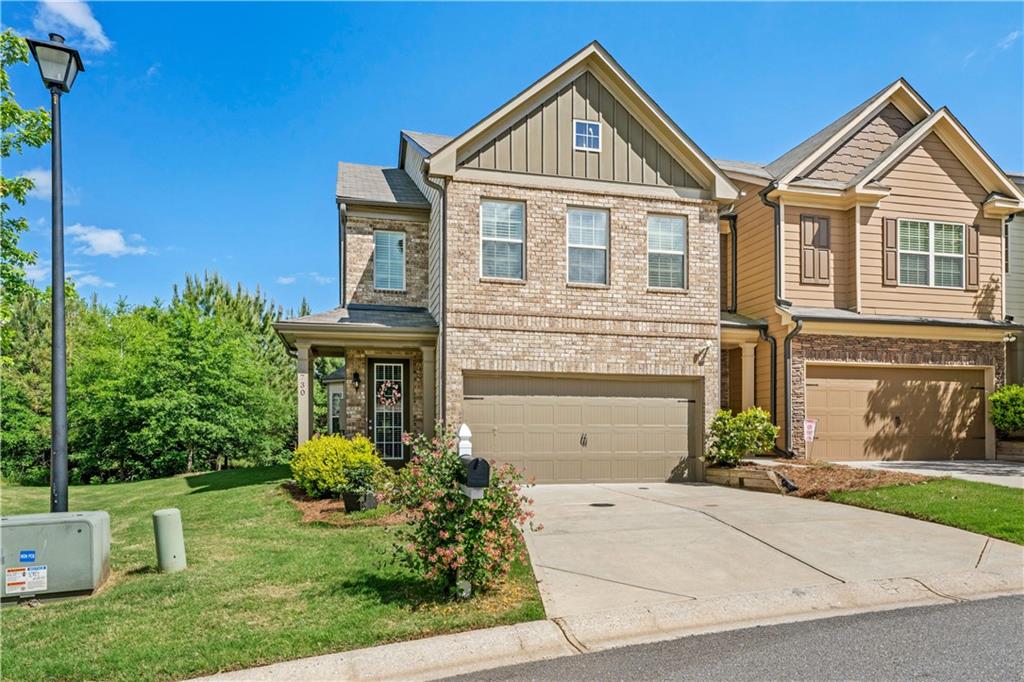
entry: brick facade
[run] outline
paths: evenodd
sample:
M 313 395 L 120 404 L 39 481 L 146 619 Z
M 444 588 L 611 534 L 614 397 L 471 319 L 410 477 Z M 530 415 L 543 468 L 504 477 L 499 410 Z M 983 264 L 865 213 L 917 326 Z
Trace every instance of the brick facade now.
M 1000 342 L 933 340 L 923 339 L 862 337 L 819 335 L 801 335 L 794 339 L 792 347 L 792 449 L 797 456 L 806 456 L 802 425 L 805 418 L 805 390 L 806 362 L 813 361 L 890 364 L 895 365 L 922 365 L 931 367 L 956 366 L 993 366 L 996 387 L 1001 386 L 1005 379 L 1005 363 L 1004 344 Z
M 706 421 L 712 418 L 719 405 L 719 225 L 714 202 L 546 190 L 453 181 L 449 189 L 448 238 L 448 281 L 446 406 L 449 423 L 461 422 L 464 371 L 683 376 L 702 379 L 704 389 L 703 414 Z M 482 198 L 523 201 L 526 205 L 525 281 L 512 283 L 480 280 L 479 210 Z M 605 286 L 575 286 L 566 283 L 566 209 L 576 206 L 607 209 L 610 220 L 609 284 Z M 677 292 L 648 289 L 647 275 L 647 216 L 652 213 L 682 215 L 688 220 L 688 288 Z
M 428 291 L 427 259 L 428 243 L 428 224 L 425 216 L 422 221 L 350 216 L 346 222 L 346 303 L 426 307 Z M 406 239 L 405 291 L 382 291 L 374 288 L 374 230 L 405 232 Z
M 412 391 L 409 415 L 410 423 L 406 430 L 415 433 L 423 433 L 423 417 L 424 378 L 423 373 L 422 351 L 417 350 L 376 349 L 370 348 L 347 348 L 345 352 L 345 362 L 347 379 L 345 384 L 346 398 L 346 431 L 349 435 L 360 434 L 368 435 L 367 391 L 372 389 L 370 376 L 368 372 L 368 359 L 409 359 Z M 353 377 L 357 371 L 361 377 L 361 387 L 357 390 L 353 387 Z M 405 391 L 409 396 L 408 386 Z

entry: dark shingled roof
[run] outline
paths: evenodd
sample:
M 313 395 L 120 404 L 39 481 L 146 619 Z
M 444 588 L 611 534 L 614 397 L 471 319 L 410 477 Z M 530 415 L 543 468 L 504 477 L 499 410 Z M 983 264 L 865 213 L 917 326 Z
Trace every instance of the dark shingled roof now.
M 722 327 L 762 328 L 767 327 L 767 323 L 763 320 L 754 319 L 737 313 L 732 313 L 725 311 L 721 311 L 720 315 L 721 321 L 720 323 Z
M 437 325 L 433 317 L 427 309 L 423 308 L 376 305 L 361 305 L 353 304 L 347 307 L 339 307 L 326 311 L 281 321 L 279 324 L 287 326 L 296 325 L 317 325 L 332 326 L 339 325 L 348 326 L 377 327 L 381 329 L 395 328 L 400 329 L 436 329 Z
M 806 307 L 795 306 L 786 309 L 790 314 L 799 319 L 814 321 L 829 321 L 906 324 L 982 328 L 992 328 L 1013 330 L 1024 329 L 1024 325 L 1007 323 L 1003 321 L 966 318 L 948 318 L 905 315 L 879 315 L 863 314 L 843 309 Z
M 420 208 L 429 208 L 429 203 L 406 172 L 400 168 L 389 168 L 343 162 L 339 162 L 336 192 L 338 199 L 379 204 L 391 204 L 401 206 Z
M 451 136 L 432 133 L 428 133 L 406 130 L 402 130 L 401 133 L 409 138 L 416 144 L 424 149 L 428 154 L 432 154 L 438 150 L 454 138 Z

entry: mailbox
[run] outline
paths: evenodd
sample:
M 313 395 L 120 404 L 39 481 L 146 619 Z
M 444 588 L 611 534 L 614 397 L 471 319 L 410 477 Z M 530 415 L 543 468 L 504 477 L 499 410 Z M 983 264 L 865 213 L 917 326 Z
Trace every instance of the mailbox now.
M 490 466 L 488 462 L 480 457 L 463 461 L 464 467 L 464 482 L 467 487 L 476 488 L 484 488 L 488 487 L 490 478 Z

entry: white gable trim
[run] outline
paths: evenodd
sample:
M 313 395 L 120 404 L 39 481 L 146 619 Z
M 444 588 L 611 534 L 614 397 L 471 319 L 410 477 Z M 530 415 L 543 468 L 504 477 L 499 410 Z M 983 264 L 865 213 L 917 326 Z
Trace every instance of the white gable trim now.
M 732 201 L 739 197 L 739 191 L 726 175 L 667 115 L 614 60 L 596 41 L 584 48 L 466 131 L 449 142 L 430 157 L 429 163 L 431 175 L 454 176 L 459 160 L 471 154 L 510 126 L 529 110 L 588 70 L 595 75 L 637 120 L 641 122 L 677 161 L 700 182 L 710 188 L 712 196 L 717 200 Z

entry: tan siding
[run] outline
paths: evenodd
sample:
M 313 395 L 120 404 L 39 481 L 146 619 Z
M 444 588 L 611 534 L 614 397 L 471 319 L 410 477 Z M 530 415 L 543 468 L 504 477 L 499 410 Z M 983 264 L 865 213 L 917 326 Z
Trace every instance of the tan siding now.
M 853 211 L 838 211 L 813 208 L 805 208 L 786 204 L 784 212 L 784 229 L 786 252 L 784 260 L 786 277 L 785 297 L 796 305 L 832 308 L 852 308 L 855 304 L 855 284 L 853 280 L 853 254 L 850 248 L 850 226 L 853 219 Z M 801 227 L 800 220 L 802 215 L 828 217 L 830 224 L 830 282 L 826 285 L 801 283 L 800 275 L 801 261 Z
M 1019 214 L 1016 218 L 1008 223 L 1009 231 L 1009 248 L 1010 260 L 1009 271 L 1006 275 L 1006 294 L 1007 314 L 1014 315 L 1017 322 L 1024 322 L 1024 215 Z
M 406 172 L 431 204 L 430 220 L 428 229 L 427 264 L 427 286 L 426 305 L 435 319 L 440 319 L 441 250 L 441 202 L 439 193 L 424 182 L 422 171 L 423 157 L 413 145 L 407 144 L 404 161 L 404 168 Z
M 699 183 L 628 111 L 592 73 L 587 71 L 459 164 L 467 167 L 639 184 L 699 188 Z M 573 150 L 573 118 L 600 121 L 602 125 L 602 150 L 598 153 Z
M 894 105 L 890 104 L 873 118 L 807 175 L 809 178 L 847 182 L 873 161 L 898 138 L 910 130 L 912 124 Z
M 861 208 L 862 312 L 869 314 L 929 314 L 942 317 L 996 319 L 1002 318 L 1001 294 L 1002 270 L 1002 233 L 1000 220 L 983 218 L 981 205 L 988 193 L 935 134 L 931 134 L 880 181 L 892 189 L 891 194 L 880 202 L 878 208 Z M 887 287 L 882 285 L 882 221 L 886 218 L 910 218 L 952 221 L 980 225 L 979 291 L 968 291 L 905 286 Z

